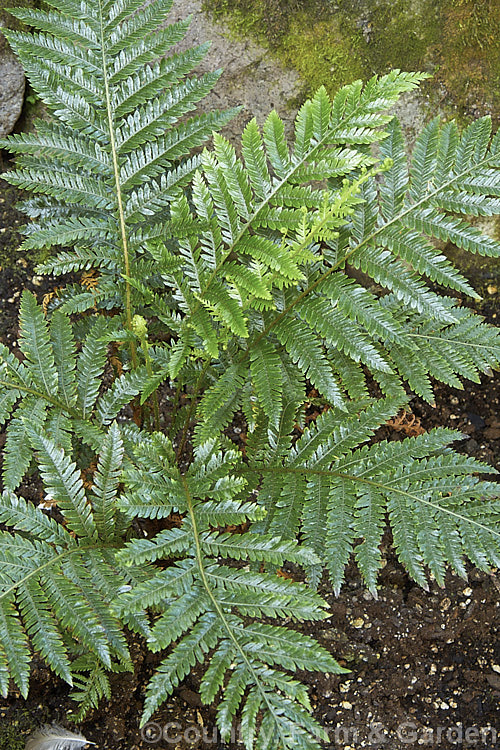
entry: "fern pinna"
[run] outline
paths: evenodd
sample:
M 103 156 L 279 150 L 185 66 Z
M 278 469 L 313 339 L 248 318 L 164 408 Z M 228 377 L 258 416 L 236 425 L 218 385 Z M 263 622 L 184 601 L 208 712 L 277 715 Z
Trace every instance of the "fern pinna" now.
M 38 32 L 9 32 L 9 39 L 54 118 L 37 123 L 37 133 L 11 136 L 2 143 L 21 157 L 7 179 L 35 194 L 23 204 L 30 218 L 24 249 L 69 245 L 39 270 L 57 274 L 94 268 L 100 272 L 97 289 L 67 288 L 47 316 L 27 291 L 20 302 L 20 358 L 0 347 L 0 418 L 6 427 L 0 519 L 0 686 L 5 694 L 11 678 L 27 694 L 31 645 L 60 677 L 72 683 L 82 716 L 110 691 L 109 672 L 132 668 L 124 627 L 142 635 L 151 651 L 167 651 L 148 687 L 144 723 L 195 665 L 209 659 L 199 686 L 203 702 L 219 699 L 218 725 L 226 738 L 238 711 L 247 749 L 318 748 L 324 733 L 313 719 L 305 688 L 292 676 L 297 669 L 339 671 L 338 663 L 307 636 L 269 621 L 325 618 L 325 604 L 313 589 L 325 569 L 336 592 L 352 554 L 369 589 L 375 593 L 381 538 L 388 519 L 396 551 L 411 576 L 425 587 L 428 570 L 442 583 L 447 566 L 465 576 L 465 558 L 482 568 L 500 563 L 497 487 L 477 476 L 492 470 L 450 448 L 460 435 L 445 428 L 399 442 L 376 441 L 375 431 L 406 404 L 411 392 L 433 402 L 433 378 L 456 387 L 499 365 L 499 332 L 457 301 L 457 294 L 477 296 L 465 278 L 438 249 L 448 240 L 470 252 L 499 256 L 500 244 L 480 233 L 467 217 L 500 213 L 500 136 L 491 137 L 489 118 L 478 120 L 460 134 L 454 123 L 429 122 L 408 160 L 401 128 L 387 109 L 426 76 L 397 72 L 345 87 L 331 100 L 323 88 L 300 108 L 290 143 L 275 112 L 260 127 L 248 122 L 237 149 L 215 132 L 212 146 L 193 157 L 190 152 L 228 120 L 232 112 L 188 115 L 216 81 L 219 73 L 187 77 L 204 53 L 203 47 L 160 58 L 184 34 L 185 23 L 162 26 L 172 2 L 51 0 L 52 11 L 18 10 L 15 14 Z M 153 433 L 132 421 L 129 402 L 145 402 L 165 380 L 172 396 L 162 414 L 156 401 Z M 25 475 L 37 468 L 56 518 L 15 495 Z M 275 576 L 285 559 L 304 569 L 308 585 Z M 156 521 L 152 538 L 134 537 L 144 518 Z M 308 398 L 321 407 L 321 417 L 304 419 Z M 244 440 L 230 441 L 227 427 L 244 426 Z M 91 481 L 86 487 L 80 473 L 90 468 Z M 88 311 L 76 322 L 68 315 Z

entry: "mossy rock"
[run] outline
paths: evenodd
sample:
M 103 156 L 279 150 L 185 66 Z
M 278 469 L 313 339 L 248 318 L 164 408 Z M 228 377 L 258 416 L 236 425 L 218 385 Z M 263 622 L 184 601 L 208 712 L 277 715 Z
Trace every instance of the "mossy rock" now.
M 310 92 L 315 90 L 321 85 L 325 85 L 330 95 L 334 95 L 343 84 L 364 77 L 365 71 L 360 55 L 360 39 L 354 26 L 344 17 L 333 17 L 326 20 L 318 20 L 311 26 L 308 22 L 307 13 L 301 12 L 293 17 L 283 41 L 280 57 L 285 64 L 296 69 L 305 81 Z
M 204 0 L 203 7 L 217 19 L 224 18 L 238 35 L 252 35 L 272 49 L 281 60 L 297 69 L 304 80 L 307 95 L 323 83 L 331 93 L 358 78 L 365 79 L 393 68 L 430 71 L 435 75 L 423 88 L 433 108 L 439 107 L 444 114 L 464 120 L 490 113 L 497 127 L 500 121 L 500 3 L 486 0 L 482 3 L 475 0 L 230 0 Z

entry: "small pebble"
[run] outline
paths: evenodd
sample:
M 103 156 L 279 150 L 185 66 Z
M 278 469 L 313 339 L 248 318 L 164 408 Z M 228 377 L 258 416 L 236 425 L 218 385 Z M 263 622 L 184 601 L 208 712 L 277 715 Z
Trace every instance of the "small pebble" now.
M 360 617 L 355 619 L 352 624 L 354 628 L 358 629 L 363 628 L 364 624 L 364 619 Z

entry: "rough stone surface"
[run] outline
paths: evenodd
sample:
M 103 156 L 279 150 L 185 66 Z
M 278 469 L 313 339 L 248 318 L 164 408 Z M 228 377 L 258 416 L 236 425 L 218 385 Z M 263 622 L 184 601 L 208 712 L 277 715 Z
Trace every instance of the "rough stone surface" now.
M 0 137 L 3 137 L 12 131 L 21 112 L 24 99 L 25 79 L 22 67 L 18 62 L 8 46 L 4 36 L 0 32 Z
M 246 123 L 254 117 L 261 126 L 270 111 L 275 109 L 284 122 L 286 132 L 290 135 L 296 113 L 295 103 L 304 89 L 304 83 L 297 71 L 282 65 L 268 50 L 249 39 L 233 39 L 225 24 L 214 23 L 203 13 L 201 0 L 176 0 L 166 23 L 172 23 L 191 17 L 191 24 L 185 38 L 173 51 L 180 51 L 210 41 L 212 45 L 197 72 L 203 73 L 222 68 L 223 73 L 212 93 L 200 103 L 200 108 L 209 111 L 215 108 L 223 109 L 229 107 L 242 106 L 240 114 L 226 126 L 222 133 L 231 141 L 237 143 Z M 426 120 L 426 102 L 419 91 L 401 97 L 395 109 L 411 146 Z
M 254 115 L 261 126 L 271 110 L 275 109 L 285 122 L 285 126 L 289 129 L 295 116 L 295 110 L 288 103 L 295 98 L 302 88 L 302 82 L 296 71 L 284 68 L 273 58 L 267 50 L 249 39 L 243 41 L 232 39 L 222 25 L 212 23 L 202 11 L 200 0 L 177 0 L 168 19 L 168 23 L 176 22 L 192 15 L 191 25 L 185 37 L 174 51 L 179 51 L 210 41 L 211 46 L 199 69 L 201 73 L 223 68 L 223 73 L 214 90 L 202 103 L 202 108 L 207 110 L 241 106 L 241 112 L 223 131 L 225 136 L 232 140 L 241 134 L 243 127 Z

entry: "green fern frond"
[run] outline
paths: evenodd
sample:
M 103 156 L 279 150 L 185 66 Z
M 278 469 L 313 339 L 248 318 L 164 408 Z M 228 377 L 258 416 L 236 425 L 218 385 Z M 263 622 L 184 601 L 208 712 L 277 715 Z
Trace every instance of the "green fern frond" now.
M 495 499 L 499 493 L 496 483 L 478 480 L 473 473 L 492 473 L 490 467 L 451 451 L 448 445 L 460 436 L 450 430 L 438 429 L 416 438 L 408 438 L 401 442 L 381 443 L 354 449 L 354 445 L 368 438 L 354 433 L 342 447 L 342 427 L 337 432 L 332 423 L 329 437 L 316 428 L 308 429 L 302 439 L 307 447 L 299 461 L 293 454 L 288 466 L 253 467 L 265 477 L 268 472 L 280 477 L 285 484 L 276 513 L 282 518 L 288 513 L 293 519 L 292 535 L 298 534 L 298 513 L 293 509 L 294 497 L 288 494 L 294 476 L 304 497 L 300 528 L 305 539 L 329 570 L 335 590 L 341 587 L 344 569 L 353 551 L 364 579 L 371 591 L 376 592 L 376 577 L 380 562 L 380 545 L 388 512 L 397 552 L 412 577 L 426 588 L 425 565 L 441 581 L 445 565 L 450 565 L 459 575 L 464 573 L 463 558 L 467 557 L 481 568 L 498 564 L 500 532 Z M 309 574 L 316 581 L 320 571 L 313 569 Z M 328 413 L 323 419 L 325 429 L 331 421 Z M 475 533 L 477 544 L 471 542 Z
M 455 319 L 454 324 L 448 325 L 429 321 L 417 314 L 409 314 L 405 322 L 406 338 L 415 347 L 418 354 L 409 364 L 407 352 L 397 343 L 388 343 L 387 347 L 401 375 L 415 392 L 432 402 L 434 398 L 429 379 L 429 375 L 455 387 L 462 388 L 460 376 L 478 382 L 480 374 L 498 366 L 500 359 L 500 337 L 496 329 L 486 325 L 481 317 L 466 308 L 458 307 L 452 299 L 441 298 L 447 304 Z M 399 317 L 399 302 L 390 294 L 382 302 L 383 307 L 388 306 Z
M 50 605 L 43 591 L 38 582 L 29 580 L 19 587 L 17 601 L 27 632 L 35 648 L 46 661 L 52 670 L 69 684 L 72 684 L 71 666 L 68 658 L 68 654 L 54 617 L 50 609 Z
M 116 116 L 120 118 L 131 113 L 136 107 L 145 103 L 162 88 L 167 88 L 174 85 L 185 76 L 189 74 L 204 58 L 210 45 L 206 43 L 180 53 L 165 57 L 151 65 L 146 66 L 136 74 L 128 77 L 122 82 L 116 93 Z
M 123 450 L 123 443 L 117 425 L 113 423 L 107 433 L 103 443 L 96 470 L 94 475 L 91 501 L 96 527 L 100 538 L 106 541 L 111 540 L 115 535 L 116 498 L 120 476 L 122 470 Z
M 58 394 L 61 399 L 68 410 L 73 408 L 77 399 L 75 370 L 76 366 L 75 345 L 70 322 L 68 318 L 56 310 L 51 318 L 50 329 L 50 334 L 54 356 L 55 365 L 58 375 Z
M 63 562 L 63 570 L 68 580 L 79 589 L 98 619 L 102 636 L 106 643 L 111 655 L 117 657 L 123 665 L 131 666 L 130 656 L 127 642 L 120 621 L 110 613 L 107 598 L 103 596 L 96 583 L 88 574 L 88 564 L 78 561 L 75 556 L 70 556 Z M 110 660 L 105 666 L 109 666 Z
M 430 208 L 425 208 L 417 215 L 408 215 L 406 220 L 408 226 L 426 235 L 445 242 L 449 241 L 469 252 L 493 257 L 497 257 L 500 249 L 499 243 L 464 221 L 439 212 Z
M 432 123 L 420 137 L 412 163 L 408 168 L 401 128 L 395 119 L 383 113 L 387 91 L 394 86 L 412 87 L 412 77 L 392 75 L 371 81 L 364 92 L 358 83 L 346 88 L 330 106 L 324 91 L 301 109 L 296 122 L 297 154 L 287 143 L 276 115 L 270 117 L 262 135 L 255 123 L 249 123 L 242 137 L 242 162 L 220 135 L 215 140 L 214 153 L 204 153 L 201 168 L 193 183 L 193 203 L 189 209 L 186 198 L 173 199 L 172 214 L 182 218 L 188 234 L 178 239 L 178 259 L 185 258 L 182 269 L 165 275 L 185 315 L 186 331 L 197 330 L 209 357 L 220 358 L 217 339 L 248 338 L 247 353 L 252 381 L 259 370 L 255 391 L 269 420 L 278 419 L 281 388 L 277 360 L 280 344 L 320 393 L 332 404 L 341 406 L 350 387 L 347 372 L 356 379 L 356 394 L 365 393 L 364 376 L 357 363 L 367 366 L 385 393 L 400 393 L 404 380 L 432 401 L 429 374 L 454 385 L 474 371 L 470 366 L 450 361 L 448 350 L 441 354 L 442 367 L 421 356 L 418 377 L 410 377 L 403 352 L 418 350 L 418 340 L 405 334 L 413 309 L 439 327 L 456 324 L 455 310 L 427 285 L 429 279 L 472 296 L 477 296 L 468 282 L 431 243 L 432 238 L 462 234 L 462 244 L 478 251 L 479 239 L 473 227 L 448 215 L 448 193 L 458 203 L 466 192 L 462 182 L 468 171 L 488 163 L 488 191 L 495 193 L 494 155 L 486 142 L 490 132 L 486 124 L 459 139 L 454 130 Z M 388 310 L 382 297 L 363 288 L 342 272 L 347 260 L 404 303 L 407 316 Z M 202 439 L 209 435 L 215 422 L 225 426 L 240 403 L 238 393 L 243 384 L 240 379 L 225 395 L 227 408 L 202 428 Z M 381 156 L 385 157 L 379 189 L 372 173 L 365 171 L 374 161 L 357 148 L 369 138 L 380 141 Z M 345 164 L 344 174 L 323 172 L 320 177 L 330 180 L 330 192 L 310 190 L 310 183 L 339 158 Z M 256 364 L 264 351 L 273 360 L 272 383 L 263 383 L 264 368 Z M 485 142 L 473 159 L 461 155 L 470 139 L 480 138 Z M 200 346 L 197 339 L 188 344 L 185 333 L 179 330 L 179 352 Z M 500 249 L 493 240 L 487 240 L 483 252 L 494 255 Z M 294 285 L 301 291 L 280 297 L 278 292 Z M 470 192 L 471 200 L 492 201 L 487 195 Z M 323 265 L 318 238 L 326 244 Z M 203 238 L 197 242 L 193 229 L 196 223 Z M 352 180 L 338 189 L 340 175 Z M 204 407 L 198 412 L 205 420 L 210 410 Z M 471 204 L 464 197 L 463 211 Z M 258 266 L 258 278 L 250 274 Z M 479 348 L 490 344 L 480 339 Z M 436 226 L 429 237 L 426 229 Z
M 121 561 L 130 564 L 174 557 L 178 561 L 118 597 L 114 604 L 115 612 L 138 611 L 151 606 L 161 611 L 148 640 L 153 651 L 165 648 L 175 641 L 177 645 L 161 664 L 148 686 L 143 723 L 148 719 L 195 663 L 203 661 L 209 652 L 214 652 L 200 687 L 204 700 L 211 700 L 220 690 L 224 690 L 218 722 L 221 731 L 226 732 L 247 687 L 261 695 L 263 715 L 270 713 L 274 726 L 278 726 L 284 700 L 306 700 L 304 690 L 279 670 L 293 668 L 341 670 L 338 664 L 324 651 L 307 637 L 281 627 L 246 622 L 242 617 L 285 616 L 300 620 L 304 618 L 321 619 L 325 616 L 324 603 L 316 593 L 302 584 L 284 580 L 271 573 L 259 573 L 219 564 L 216 559 L 259 561 L 276 566 L 290 560 L 302 565 L 313 565 L 319 562 L 312 552 L 291 541 L 281 541 L 275 537 L 247 532 L 239 535 L 213 532 L 213 523 L 223 527 L 234 520 L 228 501 L 239 496 L 244 485 L 234 474 L 241 462 L 238 452 L 231 449 L 222 450 L 216 439 L 196 446 L 194 458 L 186 474 L 176 481 L 185 498 L 182 505 L 177 501 L 185 516 L 181 528 L 162 530 L 151 539 L 131 540 L 119 555 Z M 149 483 L 150 470 L 149 456 L 155 437 L 137 446 L 137 457 L 145 462 L 142 471 L 134 469 L 130 477 L 135 485 Z M 241 667 L 239 676 L 240 698 L 226 707 L 226 697 L 233 696 L 231 671 L 235 663 Z M 256 715 L 247 710 L 246 716 L 254 736 L 259 734 Z M 262 513 L 257 505 L 247 501 L 247 517 L 258 517 Z M 120 506 L 130 515 L 142 515 L 142 510 L 121 501 Z M 173 460 L 172 455 L 163 466 L 161 484 L 170 483 L 168 463 Z M 285 698 L 274 702 L 274 689 L 283 689 Z M 210 504 L 217 508 L 216 521 L 212 516 Z M 172 449 L 165 443 L 166 457 Z
M 8 349 L 5 345 L 0 344 L 0 373 L 2 380 L 2 388 L 15 388 L 18 395 L 22 392 L 27 390 L 32 384 L 32 379 L 28 370 Z
M 21 497 L 16 496 L 12 491 L 5 490 L 0 497 L 0 519 L 7 526 L 11 526 L 20 531 L 26 532 L 50 543 L 67 546 L 71 545 L 73 540 L 67 531 L 53 519 L 46 515 L 39 512 L 33 505 L 28 503 Z
M 98 395 L 101 382 L 101 377 L 106 363 L 108 343 L 104 335 L 107 328 L 105 319 L 97 317 L 83 345 L 77 361 L 77 379 L 78 405 L 82 411 L 83 418 L 90 414 Z
M 92 660 L 87 657 L 81 657 L 73 662 L 73 690 L 69 696 L 78 704 L 78 709 L 75 714 L 74 721 L 82 721 L 91 709 L 97 708 L 102 698 L 111 699 L 111 688 L 108 670 L 104 669 L 97 659 Z
M 184 274 L 194 282 L 189 286 L 199 302 L 193 306 L 192 301 L 186 304 L 195 326 L 198 307 L 208 301 L 208 311 L 238 336 L 247 337 L 246 325 L 238 308 L 244 309 L 248 292 L 254 295 L 253 304 L 262 304 L 258 300 L 268 300 L 271 287 L 269 281 L 279 289 L 303 278 L 302 263 L 316 259 L 308 247 L 317 237 L 334 236 L 336 228 L 344 223 L 344 217 L 351 206 L 359 202 L 355 184 L 329 194 L 319 191 L 312 191 L 306 186 L 320 174 L 323 179 L 328 177 L 328 166 L 337 163 L 337 173 L 345 176 L 360 166 L 373 164 L 373 159 L 353 150 L 331 147 L 342 118 L 357 120 L 359 113 L 356 108 L 334 112 L 324 91 L 310 104 L 311 138 L 300 160 L 291 159 L 284 138 L 282 125 L 276 115 L 269 117 L 262 137 L 255 123 L 248 124 L 242 139 L 243 164 L 237 159 L 233 148 L 219 136 L 215 139 L 213 154 L 204 153 L 201 172 L 194 181 L 195 218 L 211 224 L 202 242 L 207 250 L 197 255 L 193 245 Z M 263 275 L 264 286 L 248 277 L 248 262 L 243 261 L 241 272 L 236 271 L 237 266 L 232 258 L 234 252 L 250 256 L 254 264 L 267 265 L 269 282 Z M 215 276 L 220 273 L 241 285 L 238 296 L 230 294 Z M 387 83 L 388 88 L 395 84 L 395 79 L 372 83 L 365 105 L 369 107 L 370 97 Z M 385 117 L 373 118 L 374 129 L 365 131 L 365 137 L 376 141 L 379 136 L 375 128 L 389 120 Z M 173 203 L 172 213 L 185 216 L 185 198 Z M 411 80 L 403 75 L 399 84 L 406 88 Z M 186 302 L 187 289 L 182 285 L 179 290 Z M 178 243 L 181 254 L 187 238 Z M 179 279 L 172 277 L 173 283 L 179 287 Z M 334 207 L 326 208 L 329 197 Z M 266 158 L 276 175 L 269 171 Z M 225 274 L 226 261 L 231 270 Z M 217 216 L 217 224 L 213 220 L 214 210 Z M 342 161 L 345 170 L 338 170 Z
M 311 586 L 276 575 L 286 561 L 302 567 L 309 584 L 317 585 L 325 568 L 336 592 L 353 556 L 369 589 L 375 594 L 385 525 L 388 518 L 397 554 L 413 578 L 425 587 L 428 571 L 442 584 L 448 566 L 464 576 L 466 558 L 481 569 L 500 564 L 497 486 L 478 477 L 492 470 L 448 447 L 459 435 L 444 428 L 398 442 L 377 441 L 375 432 L 407 402 L 406 387 L 433 402 L 432 378 L 456 387 L 500 364 L 499 332 L 431 286 L 431 282 L 473 297 L 478 295 L 435 244 L 452 241 L 468 251 L 496 257 L 500 244 L 484 238 L 466 217 L 492 215 L 500 210 L 500 135 L 492 138 L 489 118 L 480 119 L 460 133 L 454 124 L 428 123 L 408 160 L 400 125 L 388 110 L 403 92 L 413 90 L 425 75 L 397 71 L 344 87 L 332 100 L 323 87 L 299 109 L 291 139 L 274 111 L 260 128 L 253 119 L 245 128 L 239 149 L 215 132 L 209 150 L 199 148 L 235 111 L 196 113 L 197 104 L 219 80 L 220 72 L 193 74 L 207 46 L 164 57 L 185 35 L 189 21 L 164 25 L 173 0 L 49 0 L 49 9 L 16 12 L 34 30 L 6 32 L 34 87 L 51 112 L 51 121 L 37 123 L 37 134 L 15 135 L 1 142 L 19 157 L 7 179 L 33 193 L 23 206 L 31 220 L 23 249 L 63 247 L 39 269 L 48 274 L 98 269 L 97 287 L 71 284 L 51 301 L 47 316 L 30 293 L 23 294 L 20 319 L 22 363 L 0 345 L 0 420 L 7 423 L 3 465 L 5 490 L 0 499 L 0 572 L 0 687 L 5 694 L 11 677 L 23 695 L 27 694 L 32 647 L 61 678 L 74 685 L 81 716 L 111 691 L 108 673 L 133 669 L 124 627 L 144 637 L 151 651 L 168 649 L 147 688 L 143 724 L 197 664 L 202 701 L 219 700 L 216 723 L 227 739 L 240 712 L 243 742 L 248 750 L 317 750 L 327 737 L 314 719 L 306 689 L 288 671 L 343 671 L 330 655 L 306 635 L 267 620 L 277 617 L 291 622 L 326 618 L 326 604 Z M 165 433 L 143 431 L 124 414 L 133 398 L 144 403 L 165 380 L 161 395 L 171 400 Z M 62 523 L 14 494 L 35 455 L 46 495 L 57 505 Z M 159 520 L 151 536 L 130 536 L 138 519 Z M 121 364 L 107 367 L 112 342 L 120 345 Z M 374 380 L 384 397 L 370 399 Z M 74 325 L 67 316 L 85 312 Z
M 28 133 L 14 134 L 9 137 L 9 150 L 16 154 L 25 154 L 42 153 L 47 157 L 51 156 L 59 162 L 63 162 L 83 168 L 91 174 L 105 177 L 109 172 L 111 164 L 108 154 L 91 138 L 74 129 L 59 123 L 48 123 L 42 120 L 36 120 L 36 133 Z
M 131 402 L 134 397 L 141 392 L 146 382 L 148 375 L 146 367 L 142 367 L 124 374 L 117 378 L 115 380 L 109 389 L 99 398 L 96 408 L 96 414 L 99 421 L 104 425 L 110 424 L 115 418 L 123 407 Z
M 33 450 L 29 436 L 31 426 L 39 430 L 44 426 L 46 436 L 56 449 L 63 449 L 67 455 L 72 451 L 72 430 L 96 451 L 101 449 L 104 433 L 100 427 L 108 425 L 118 414 L 143 388 L 148 376 L 144 367 L 118 377 L 106 388 L 102 388 L 102 376 L 107 356 L 108 340 L 117 326 L 102 318 L 91 325 L 79 354 L 76 346 L 74 329 L 68 317 L 61 310 L 55 310 L 49 325 L 32 295 L 25 293 L 23 300 L 22 325 L 22 346 L 26 357 L 23 364 L 4 347 L 0 347 L 0 380 L 3 392 L 0 401 L 0 417 L 4 422 L 8 420 L 3 458 L 3 486 L 12 490 L 18 487 L 32 460 Z M 54 381 L 54 387 L 48 392 L 48 377 Z
M 44 591 L 56 617 L 64 627 L 70 626 L 78 639 L 82 641 L 92 653 L 96 654 L 104 665 L 109 668 L 111 664 L 110 647 L 104 633 L 104 629 L 93 609 L 85 600 L 84 594 L 78 586 L 60 571 L 53 572 L 51 569 L 43 571 L 41 579 Z
M 92 656 L 95 669 L 130 669 L 131 663 L 122 623 L 110 613 L 109 604 L 123 587 L 144 581 L 144 571 L 132 563 L 127 572 L 116 569 L 113 546 L 117 529 L 124 533 L 123 519 L 118 517 L 116 497 L 123 449 L 117 425 L 112 425 L 105 439 L 95 476 L 91 505 L 86 497 L 79 471 L 69 457 L 39 430 L 30 425 L 27 431 L 38 458 L 46 492 L 56 503 L 65 521 L 63 525 L 9 490 L 4 491 L 0 498 L 0 519 L 12 532 L 4 531 L 0 536 L 0 631 L 2 674 L 12 678 L 23 694 L 27 692 L 31 656 L 27 639 L 55 673 L 72 685 L 79 668 L 73 661 L 75 650 L 82 649 Z M 147 637 L 150 629 L 141 613 L 131 613 L 124 619 L 128 626 Z M 1 684 L 4 693 L 9 684 L 2 679 Z
M 12 676 L 23 697 L 27 697 L 29 686 L 30 660 L 28 642 L 17 613 L 13 605 L 13 596 L 3 595 L 0 600 L 0 636 L 2 644 L 2 665 L 6 672 Z M 8 682 L 4 687 L 3 695 L 7 698 Z
M 119 600 L 113 606 L 118 613 L 125 612 L 137 612 L 148 608 L 162 606 L 174 596 L 189 592 L 192 588 L 195 571 L 195 564 L 193 560 L 182 560 L 169 568 L 158 573 L 148 580 L 140 583 L 131 590 L 121 595 Z
M 264 339 L 260 345 L 252 350 L 251 355 L 250 371 L 257 395 L 264 411 L 273 424 L 278 420 L 282 408 L 283 386 L 283 381 L 281 365 L 281 361 L 272 347 Z
M 22 400 L 11 419 L 7 429 L 7 434 L 3 454 L 2 478 L 5 488 L 15 490 L 20 484 L 32 460 L 32 450 L 29 439 L 29 427 L 34 424 L 41 427 L 47 419 L 47 405 L 42 398 L 28 396 Z
M 155 535 L 153 539 L 136 539 L 129 541 L 125 547 L 117 553 L 117 559 L 126 564 L 133 562 L 140 564 L 144 562 L 153 562 L 159 559 L 163 559 L 189 550 L 191 545 L 191 539 L 188 531 L 177 528 L 163 530 Z
M 199 409 L 204 419 L 203 423 L 200 427 L 200 441 L 205 441 L 213 435 L 214 428 L 223 429 L 231 419 L 239 404 L 239 394 L 244 381 L 245 369 L 242 365 L 230 365 L 219 378 L 214 386 L 207 390 L 200 404 Z
M 167 607 L 153 627 L 151 637 L 148 644 L 152 651 L 157 651 L 169 646 L 172 641 L 180 637 L 194 625 L 202 613 L 206 610 L 208 602 L 201 587 L 195 585 L 189 592 L 182 595 L 171 605 Z
M 170 200 L 165 189 L 168 184 L 172 190 L 186 185 L 199 161 L 188 156 L 231 118 L 237 110 L 187 116 L 218 81 L 220 72 L 189 76 L 206 51 L 206 45 L 158 60 L 185 35 L 190 20 L 161 27 L 173 3 L 159 0 L 142 7 L 133 3 L 114 8 L 100 1 L 96 7 L 84 3 L 78 6 L 65 0 L 51 3 L 53 9 L 34 11 L 30 24 L 36 32 L 9 31 L 9 43 L 22 61 L 33 86 L 54 115 L 52 122 L 37 122 L 37 135 L 11 136 L 4 144 L 19 154 L 18 169 L 9 172 L 9 181 L 34 193 L 29 203 L 30 216 L 43 213 L 44 221 L 30 227 L 27 249 L 73 243 L 74 251 L 66 251 L 59 261 L 47 261 L 39 271 L 62 273 L 79 268 L 98 268 L 116 284 L 123 272 L 129 275 L 131 238 L 141 213 L 161 213 Z M 129 323 L 131 315 L 129 298 L 118 300 L 126 309 Z M 26 20 L 29 10 L 16 8 L 13 13 Z M 74 304 L 71 310 L 82 309 L 82 300 Z M 106 253 L 93 252 L 106 245 Z M 114 255 L 114 265 L 109 264 L 109 255 Z M 134 252 L 144 254 L 144 246 Z
M 48 419 L 45 425 L 45 433 L 53 442 L 57 447 L 62 448 L 68 455 L 72 450 L 72 420 L 65 414 L 63 410 L 57 409 L 53 409 L 49 415 Z
M 338 408 L 342 408 L 344 401 L 339 387 L 335 380 L 331 367 L 319 344 L 311 334 L 311 329 L 297 318 L 286 318 L 274 326 L 274 332 L 279 340 L 287 350 L 292 360 L 317 389 L 323 395 Z
M 118 247 L 112 245 L 114 226 L 100 218 L 73 217 L 64 222 L 55 223 L 33 224 L 29 225 L 29 236 L 22 244 L 23 250 L 49 248 L 57 244 L 62 245 L 70 245 L 84 241 L 89 240 L 95 243 L 99 242 L 106 245 L 107 253 L 102 253 L 104 262 L 104 256 L 113 255 L 118 256 Z M 83 248 L 82 246 L 76 258 L 74 253 L 59 253 L 58 258 L 58 265 L 53 267 L 55 272 L 62 273 L 97 265 L 99 258 L 98 251 L 93 256 L 89 249 L 85 248 L 88 254 L 85 266 Z M 67 258 L 68 266 L 61 266 L 63 258 Z M 110 257 L 107 264 L 110 265 Z

